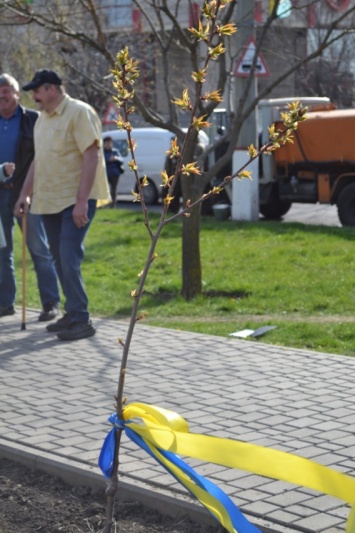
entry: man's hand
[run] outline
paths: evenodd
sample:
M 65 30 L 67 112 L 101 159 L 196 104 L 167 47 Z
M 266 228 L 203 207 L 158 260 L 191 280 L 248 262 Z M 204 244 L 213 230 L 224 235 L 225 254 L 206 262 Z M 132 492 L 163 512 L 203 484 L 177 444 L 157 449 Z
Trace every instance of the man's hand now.
M 82 172 L 77 195 L 76 203 L 73 210 L 73 219 L 74 223 L 78 228 L 82 228 L 89 222 L 88 213 L 88 201 L 90 197 L 90 193 L 94 184 L 99 157 L 99 152 L 96 141 L 85 150 L 83 154 Z
M 74 223 L 78 228 L 82 228 L 83 227 L 89 222 L 88 213 L 88 202 L 86 201 L 81 200 L 77 200 L 73 210 L 73 217 Z
M 13 173 L 15 169 L 15 164 L 13 163 L 4 163 L 5 171 L 7 177 L 11 176 Z
M 30 202 L 30 198 L 27 196 L 20 195 L 20 196 L 17 201 L 14 208 L 14 214 L 17 218 L 21 216 L 29 211 Z

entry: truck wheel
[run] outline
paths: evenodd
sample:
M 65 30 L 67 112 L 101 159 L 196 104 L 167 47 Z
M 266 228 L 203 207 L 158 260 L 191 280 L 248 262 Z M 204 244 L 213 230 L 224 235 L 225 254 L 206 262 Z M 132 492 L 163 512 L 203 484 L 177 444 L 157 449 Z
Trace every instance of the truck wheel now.
M 355 183 L 352 183 L 344 188 L 342 192 L 341 192 L 337 201 L 338 216 L 340 221 L 343 226 L 355 226 Z
M 148 184 L 144 187 L 142 188 L 144 199 L 146 205 L 153 205 L 157 203 L 158 201 L 159 195 L 156 187 L 154 183 L 151 179 L 148 178 Z M 136 187 L 136 191 L 137 193 L 137 189 Z
M 259 209 L 261 214 L 267 219 L 276 220 L 280 219 L 282 216 L 288 212 L 292 204 L 292 202 L 284 200 L 279 199 L 274 197 L 273 200 L 265 204 L 260 205 Z

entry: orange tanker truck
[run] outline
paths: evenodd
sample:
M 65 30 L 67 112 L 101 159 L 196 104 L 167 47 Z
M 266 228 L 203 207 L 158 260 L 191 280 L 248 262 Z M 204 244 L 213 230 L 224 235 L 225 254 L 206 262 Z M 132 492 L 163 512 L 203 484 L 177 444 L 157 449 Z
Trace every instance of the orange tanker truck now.
M 301 123 L 294 134 L 293 143 L 288 143 L 269 156 L 264 155 L 261 160 L 259 183 L 259 192 L 260 212 L 267 218 L 279 218 L 287 212 L 293 203 L 311 203 L 336 204 L 341 225 L 355 226 L 355 109 L 339 110 L 325 98 L 299 98 L 308 107 L 307 120 Z M 286 103 L 298 98 L 274 99 L 261 101 L 259 109 L 262 126 L 262 143 L 267 137 L 267 127 L 274 122 L 278 125 L 280 113 L 287 108 Z

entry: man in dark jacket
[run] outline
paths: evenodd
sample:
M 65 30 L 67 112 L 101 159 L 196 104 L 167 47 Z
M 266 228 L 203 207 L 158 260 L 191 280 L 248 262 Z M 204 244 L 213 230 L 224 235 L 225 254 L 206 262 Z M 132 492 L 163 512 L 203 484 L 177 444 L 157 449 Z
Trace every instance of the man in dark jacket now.
M 24 108 L 19 103 L 19 84 L 13 77 L 3 73 L 0 77 L 0 164 L 7 162 L 15 162 L 15 170 L 8 180 L 0 181 L 0 216 L 6 242 L 6 246 L 0 249 L 0 318 L 16 313 L 14 308 L 16 292 L 13 251 L 13 238 L 14 218 L 13 209 L 20 192 L 28 170 L 34 156 L 33 128 L 38 116 L 38 112 Z M 43 309 L 39 316 L 39 321 L 46 321 L 54 319 L 58 315 L 59 299 L 59 288 L 54 264 L 48 247 L 47 240 L 42 221 L 40 215 L 27 214 L 27 245 L 33 261 L 37 277 L 39 291 Z M 22 219 L 18 218 L 18 222 L 21 228 Z
M 118 151 L 113 146 L 113 142 L 112 137 L 108 136 L 104 138 L 103 146 L 104 144 L 104 155 L 105 159 L 107 176 L 110 187 L 111 201 L 112 199 L 111 207 L 115 207 L 116 201 L 117 187 L 120 174 L 123 172 L 123 160 Z

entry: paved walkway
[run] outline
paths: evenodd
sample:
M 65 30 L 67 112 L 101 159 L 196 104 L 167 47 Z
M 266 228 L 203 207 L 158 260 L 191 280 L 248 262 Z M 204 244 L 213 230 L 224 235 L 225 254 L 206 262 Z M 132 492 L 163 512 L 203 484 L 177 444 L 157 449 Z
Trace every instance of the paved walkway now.
M 355 358 L 276 347 L 259 342 L 217 337 L 144 326 L 138 323 L 132 345 L 126 382 L 126 393 L 129 402 L 140 401 L 175 410 L 186 418 L 193 432 L 229 437 L 295 453 L 342 471 L 355 474 L 355 413 L 354 390 Z M 97 458 L 103 439 L 110 427 L 106 419 L 112 411 L 121 351 L 116 338 L 125 336 L 127 323 L 96 319 L 97 336 L 72 343 L 60 342 L 37 321 L 38 312 L 27 311 L 27 330 L 20 331 L 21 314 L 19 309 L 15 316 L 0 319 L 0 457 L 5 449 L 20 450 L 51 462 L 60 461 L 64 470 L 68 464 L 96 471 Z M 196 461 L 191 464 L 226 491 L 252 520 L 273 526 L 269 531 L 343 532 L 348 510 L 339 500 L 302 488 L 235 470 L 230 470 L 214 465 L 202 465 Z M 183 488 L 124 437 L 124 450 L 121 456 L 121 469 L 124 481 L 134 486 L 140 481 L 159 493 L 182 494 Z

